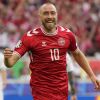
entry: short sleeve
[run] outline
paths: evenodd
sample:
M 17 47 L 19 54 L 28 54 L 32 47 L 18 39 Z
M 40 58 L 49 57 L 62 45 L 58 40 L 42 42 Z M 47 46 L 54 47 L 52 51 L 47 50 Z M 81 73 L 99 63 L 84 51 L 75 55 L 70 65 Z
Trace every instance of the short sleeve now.
M 75 51 L 77 48 L 77 43 L 75 37 L 75 36 L 71 31 L 69 35 L 70 37 L 70 41 L 69 50 L 71 51 Z
M 23 35 L 21 39 L 20 39 L 16 45 L 15 50 L 14 48 L 14 53 L 16 53 L 20 56 L 22 56 L 27 52 L 29 48 L 28 49 L 28 45 L 27 40 L 28 42 L 26 35 L 27 34 Z

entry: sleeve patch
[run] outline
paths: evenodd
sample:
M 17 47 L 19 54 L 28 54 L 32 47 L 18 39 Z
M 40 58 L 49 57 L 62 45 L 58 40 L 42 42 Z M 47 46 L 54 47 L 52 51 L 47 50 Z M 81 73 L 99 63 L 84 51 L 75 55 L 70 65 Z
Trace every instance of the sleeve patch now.
M 22 45 L 22 41 L 20 40 L 19 39 L 18 43 L 17 43 L 15 48 L 20 48 Z

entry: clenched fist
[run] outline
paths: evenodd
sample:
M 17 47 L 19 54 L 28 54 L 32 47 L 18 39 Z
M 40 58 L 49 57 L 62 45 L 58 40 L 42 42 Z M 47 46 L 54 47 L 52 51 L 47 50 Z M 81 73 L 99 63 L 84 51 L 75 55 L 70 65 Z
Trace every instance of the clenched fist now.
M 7 59 L 5 58 L 10 58 L 12 56 L 13 52 L 11 49 L 7 48 L 4 50 L 4 58 Z

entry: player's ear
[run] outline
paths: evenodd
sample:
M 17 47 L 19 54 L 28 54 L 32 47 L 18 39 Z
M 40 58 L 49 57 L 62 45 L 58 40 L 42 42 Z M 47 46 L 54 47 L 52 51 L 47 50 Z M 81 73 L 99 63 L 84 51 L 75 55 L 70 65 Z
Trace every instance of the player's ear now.
M 38 16 L 40 16 L 40 8 L 38 11 Z
M 39 8 L 38 12 L 38 16 L 40 22 L 41 20 L 41 13 Z
M 41 15 L 41 12 L 39 8 L 38 12 L 38 16 L 40 19 Z

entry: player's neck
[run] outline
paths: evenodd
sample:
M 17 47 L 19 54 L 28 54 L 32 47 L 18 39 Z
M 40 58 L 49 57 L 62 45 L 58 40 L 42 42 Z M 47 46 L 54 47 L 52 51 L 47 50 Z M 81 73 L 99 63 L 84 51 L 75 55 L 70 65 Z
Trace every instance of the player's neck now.
M 45 35 L 53 36 L 51 35 L 56 35 L 58 30 L 57 27 L 53 28 L 52 30 L 48 30 L 43 27 L 42 28 L 41 27 L 42 31 Z

